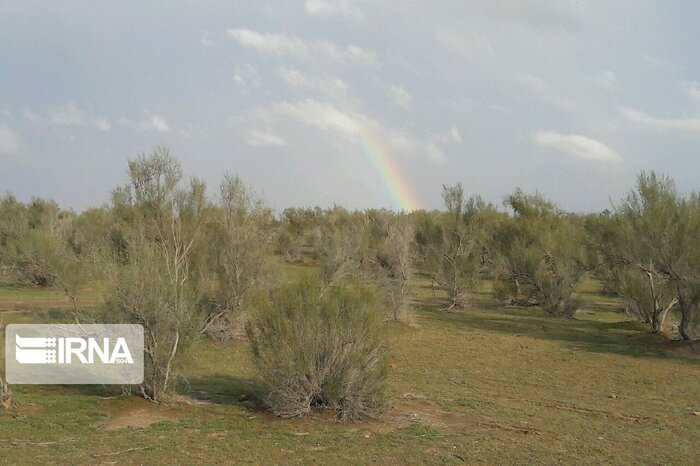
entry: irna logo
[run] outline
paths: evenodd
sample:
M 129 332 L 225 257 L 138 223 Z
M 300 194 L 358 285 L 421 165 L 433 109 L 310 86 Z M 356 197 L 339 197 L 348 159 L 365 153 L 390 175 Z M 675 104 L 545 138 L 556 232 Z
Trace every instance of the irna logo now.
M 140 384 L 143 380 L 143 329 L 142 325 L 122 324 L 90 324 L 80 325 L 58 324 L 11 324 L 5 328 L 5 362 L 7 381 L 12 384 Z
M 15 358 L 19 364 L 70 364 L 77 362 L 84 364 L 93 364 L 97 361 L 103 364 L 135 364 L 125 338 L 119 336 L 113 344 L 108 337 L 99 339 L 92 337 L 88 338 L 70 337 L 22 337 L 17 333 L 15 337 L 16 343 Z

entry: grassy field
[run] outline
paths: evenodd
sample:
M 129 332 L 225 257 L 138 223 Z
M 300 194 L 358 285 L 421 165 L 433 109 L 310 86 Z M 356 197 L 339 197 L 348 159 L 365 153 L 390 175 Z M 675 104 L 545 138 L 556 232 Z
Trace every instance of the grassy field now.
M 487 287 L 476 296 L 474 308 L 447 313 L 438 308 L 439 297 L 423 286 L 414 323 L 386 326 L 393 349 L 390 360 L 390 408 L 382 421 L 340 424 L 320 414 L 303 420 L 280 420 L 261 409 L 259 400 L 263 388 L 253 375 L 246 342 L 224 343 L 202 342 L 193 354 L 186 373 L 191 394 L 181 402 L 159 407 L 133 397 L 114 397 L 99 387 L 63 386 L 13 386 L 19 407 L 11 412 L 0 411 L 0 463 L 145 464 L 241 463 L 246 464 L 427 464 L 700 464 L 700 409 L 700 346 L 669 341 L 645 333 L 644 329 L 615 310 L 615 302 L 595 294 L 595 284 L 588 283 L 580 292 L 588 308 L 572 320 L 552 319 L 536 308 L 499 308 L 489 306 Z M 56 320 L 63 318 L 60 310 L 38 311 L 29 306 L 27 311 L 5 313 L 3 323 Z M 0 290 L 0 301 L 55 299 L 51 292 Z

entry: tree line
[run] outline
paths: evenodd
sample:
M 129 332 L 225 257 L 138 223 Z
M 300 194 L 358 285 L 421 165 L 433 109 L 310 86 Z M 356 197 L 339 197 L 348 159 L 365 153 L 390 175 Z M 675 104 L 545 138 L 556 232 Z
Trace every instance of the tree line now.
M 289 208 L 277 215 L 236 176 L 226 174 L 215 193 L 209 194 L 203 181 L 184 177 L 179 162 L 163 147 L 128 161 L 129 183 L 114 189 L 108 204 L 78 213 L 61 208 L 55 202 L 36 198 L 24 204 L 9 194 L 0 199 L 0 283 L 21 286 L 54 287 L 66 293 L 77 319 L 110 323 L 138 323 L 144 325 L 146 374 L 143 385 L 131 389 L 156 402 L 173 391 L 179 382 L 184 357 L 199 338 L 227 339 L 248 337 L 257 370 L 270 388 L 266 402 L 279 415 L 299 416 L 320 405 L 338 410 L 343 418 L 367 417 L 378 411 L 383 395 L 386 345 L 381 336 L 381 323 L 409 321 L 416 302 L 416 283 L 421 281 L 440 293 L 441 307 L 447 311 L 469 307 L 481 282 L 490 281 L 498 306 L 538 306 L 554 317 L 572 318 L 581 307 L 576 291 L 584 277 L 601 281 L 605 293 L 619 297 L 622 310 L 654 331 L 689 340 L 697 336 L 700 298 L 700 194 L 679 194 L 669 177 L 641 172 L 634 189 L 603 213 L 581 215 L 566 212 L 540 194 L 516 190 L 496 206 L 477 196 L 467 197 L 461 184 L 443 187 L 444 210 L 407 212 L 383 210 L 349 211 L 343 208 Z M 308 272 L 291 284 L 284 261 Z M 85 295 L 100 297 L 85 306 Z

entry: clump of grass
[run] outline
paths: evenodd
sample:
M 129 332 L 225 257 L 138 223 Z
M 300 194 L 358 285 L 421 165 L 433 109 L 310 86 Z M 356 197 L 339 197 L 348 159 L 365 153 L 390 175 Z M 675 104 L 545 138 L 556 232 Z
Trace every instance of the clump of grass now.
M 250 319 L 246 328 L 251 344 L 253 360 L 257 371 L 268 387 L 265 402 L 274 413 L 283 417 L 302 417 L 315 409 L 336 411 L 340 420 L 352 420 L 378 416 L 384 407 L 387 377 L 385 358 L 387 348 L 379 333 L 382 315 L 374 304 L 375 298 L 366 288 L 344 285 L 324 289 L 315 281 L 305 281 L 281 289 L 273 293 L 269 301 L 259 306 Z

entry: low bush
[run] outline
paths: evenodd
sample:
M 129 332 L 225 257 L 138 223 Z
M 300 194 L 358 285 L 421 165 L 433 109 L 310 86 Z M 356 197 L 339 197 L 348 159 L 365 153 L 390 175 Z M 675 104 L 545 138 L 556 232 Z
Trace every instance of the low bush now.
M 323 292 L 317 281 L 306 281 L 274 291 L 270 300 L 258 307 L 251 317 L 246 328 L 251 344 L 253 360 L 259 374 L 268 386 L 265 402 L 273 412 L 282 417 L 302 417 L 315 409 L 336 411 L 340 420 L 350 420 L 379 416 L 385 401 L 386 375 L 385 357 L 387 348 L 379 333 L 382 315 L 374 304 L 375 297 L 365 288 L 347 285 L 335 286 Z

